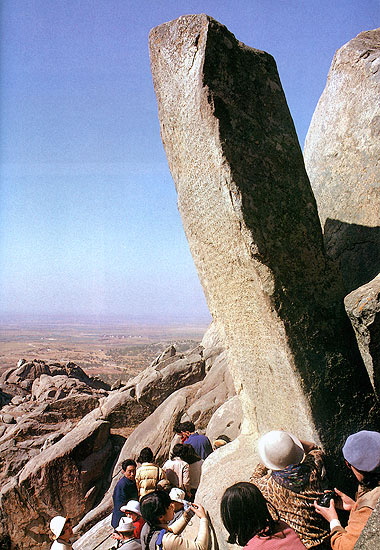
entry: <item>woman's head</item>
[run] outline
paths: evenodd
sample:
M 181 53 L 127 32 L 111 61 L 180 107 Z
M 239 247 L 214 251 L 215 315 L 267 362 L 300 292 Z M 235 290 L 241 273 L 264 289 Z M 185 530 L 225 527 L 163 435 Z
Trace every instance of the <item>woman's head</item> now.
M 184 445 L 180 444 L 175 444 L 177 445 L 174 445 L 171 455 L 172 460 L 175 457 L 181 457 L 183 450 Z
M 137 459 L 139 463 L 152 462 L 154 457 L 152 450 L 148 447 L 144 447 L 140 452 L 138 459 Z
M 162 490 L 158 490 L 149 493 L 142 497 L 140 501 L 140 511 L 143 518 L 151 527 L 165 522 L 167 518 L 169 508 L 173 509 L 173 516 L 175 511 L 171 505 L 171 500 L 168 494 Z
M 275 527 L 275 523 L 268 509 L 268 504 L 258 488 L 253 484 L 246 482 L 241 482 L 233 485 L 226 490 L 222 498 L 221 505 L 221 516 L 224 525 L 229 534 L 228 542 L 233 544 L 237 542 L 241 546 L 245 546 L 251 538 L 258 534 L 270 536 L 274 533 Z
M 193 464 L 193 463 L 198 461 L 202 459 L 197 455 L 197 454 L 191 444 L 183 444 L 182 446 L 183 448 L 180 455 L 179 455 L 182 459 L 183 460 L 189 464 Z

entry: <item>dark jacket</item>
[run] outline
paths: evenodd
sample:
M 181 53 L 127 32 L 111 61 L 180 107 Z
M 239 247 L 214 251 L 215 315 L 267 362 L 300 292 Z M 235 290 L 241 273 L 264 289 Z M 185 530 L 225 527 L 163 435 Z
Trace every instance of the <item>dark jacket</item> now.
M 126 514 L 120 511 L 120 507 L 126 504 L 131 500 L 138 500 L 138 494 L 136 484 L 135 482 L 130 480 L 124 476 L 120 479 L 115 487 L 113 494 L 113 511 L 111 523 L 112 527 L 116 528 L 119 523 L 120 518 Z

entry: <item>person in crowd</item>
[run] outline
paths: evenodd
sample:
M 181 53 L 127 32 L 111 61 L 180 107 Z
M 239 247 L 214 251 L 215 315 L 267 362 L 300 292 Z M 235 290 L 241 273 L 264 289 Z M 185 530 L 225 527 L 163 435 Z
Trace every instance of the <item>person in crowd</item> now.
M 183 449 L 183 444 L 176 444 L 173 449 L 173 451 L 171 454 L 171 459 L 167 460 L 163 466 L 167 479 L 169 480 L 173 487 L 177 487 L 185 491 L 185 492 L 189 498 L 191 496 L 190 473 L 189 464 L 180 457 Z
M 171 443 L 169 452 L 169 456 L 171 456 L 173 449 L 176 444 L 182 444 L 183 442 L 184 437 L 182 434 L 182 425 L 180 422 L 176 422 L 173 427 L 174 436 Z
M 265 498 L 277 509 L 282 520 L 297 533 L 306 548 L 329 548 L 325 541 L 329 538 L 329 533 L 314 506 L 314 501 L 319 499 L 327 487 L 327 482 L 325 478 L 324 453 L 313 443 L 299 440 L 296 436 L 282 430 L 268 432 L 259 439 L 258 449 L 262 462 L 255 469 L 250 479 L 260 490 Z
M 70 519 L 66 517 L 60 516 L 56 516 L 50 520 L 50 528 L 54 535 L 55 539 L 51 547 L 51 550 L 67 550 L 72 549 L 72 545 L 70 544 L 70 540 L 73 535 L 73 531 Z
M 116 538 L 121 542 L 121 546 L 118 546 L 119 550 L 141 550 L 141 544 L 139 540 L 135 537 L 134 532 L 135 527 L 132 519 L 128 517 L 121 517 L 119 523 L 116 528 L 116 533 L 112 535 L 112 538 Z
M 186 496 L 184 491 L 181 488 L 173 487 L 170 492 L 169 496 L 172 502 L 174 509 L 174 515 L 173 519 L 169 522 L 169 526 L 170 525 L 179 519 L 183 515 L 184 511 L 184 504 Z
M 195 451 L 203 460 L 207 458 L 213 451 L 211 443 L 209 439 L 205 435 L 199 434 L 195 430 L 195 426 L 193 422 L 188 421 L 181 424 L 182 434 L 184 438 L 183 443 L 192 445 Z
M 220 435 L 215 439 L 213 444 L 214 450 L 223 446 L 230 442 L 231 442 L 231 440 L 228 436 L 224 435 Z
M 173 486 L 172 485 L 168 479 L 162 479 L 164 480 L 160 480 L 157 484 L 157 489 L 159 489 L 163 490 L 169 494 Z
M 143 550 L 155 550 L 160 547 L 160 550 L 207 550 L 209 536 L 207 515 L 204 509 L 201 505 L 192 505 L 189 509 L 185 511 L 181 518 L 169 526 L 169 522 L 174 518 L 174 507 L 169 496 L 164 491 L 158 490 L 145 495 L 141 500 L 140 505 L 142 515 L 146 522 L 141 535 L 141 541 Z M 198 533 L 195 539 L 180 535 L 194 514 L 200 518 Z
M 315 502 L 315 510 L 330 523 L 331 537 L 331 547 L 335 550 L 352 550 L 380 497 L 380 432 L 363 430 L 348 437 L 342 450 L 346 464 L 358 481 L 359 485 L 355 500 L 335 488 L 336 497 L 336 503 L 331 499 L 329 508 L 320 506 Z M 347 528 L 342 528 L 335 507 L 343 509 L 350 512 Z
M 223 495 L 221 503 L 221 513 L 222 521 L 229 534 L 227 542 L 243 546 L 248 550 L 264 549 L 269 550 L 305 550 L 305 547 L 294 530 L 281 520 L 277 511 L 271 504 L 267 502 L 258 488 L 250 482 L 240 482 L 229 487 Z
M 113 510 L 111 522 L 112 527 L 115 529 L 123 515 L 121 507 L 128 503 L 132 499 L 136 500 L 139 497 L 135 480 L 136 472 L 136 462 L 131 459 L 127 459 L 122 462 L 121 468 L 123 475 L 116 485 L 113 494 Z
M 166 479 L 166 474 L 159 466 L 154 463 L 154 456 L 152 450 L 148 447 L 144 447 L 141 451 L 137 461 L 142 465 L 136 470 L 136 482 L 139 498 L 152 491 L 155 491 L 160 480 Z
M 125 513 L 126 517 L 128 517 L 132 519 L 134 526 L 134 536 L 136 539 L 140 539 L 141 531 L 143 526 L 145 522 L 141 515 L 139 502 L 136 500 L 130 500 L 127 504 L 121 507 L 121 511 Z
M 190 484 L 190 496 L 189 500 L 193 501 L 200 482 L 202 466 L 204 461 L 199 457 L 192 446 L 193 445 L 184 444 L 180 453 L 180 458 L 189 464 Z

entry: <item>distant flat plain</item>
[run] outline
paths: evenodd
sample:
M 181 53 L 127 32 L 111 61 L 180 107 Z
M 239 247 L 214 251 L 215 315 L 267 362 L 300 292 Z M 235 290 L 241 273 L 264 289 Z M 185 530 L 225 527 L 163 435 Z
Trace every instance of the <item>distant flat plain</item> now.
M 110 384 L 119 379 L 124 382 L 144 369 L 169 345 L 174 344 L 178 352 L 190 350 L 200 342 L 207 328 L 207 324 L 201 325 L 158 325 L 127 323 L 110 323 L 54 321 L 37 321 L 25 322 L 4 320 L 0 327 L 0 373 L 11 367 L 15 367 L 20 358 L 29 361 L 37 359 L 48 362 L 58 362 L 64 364 L 70 361 L 75 363 L 91 376 L 97 375 Z

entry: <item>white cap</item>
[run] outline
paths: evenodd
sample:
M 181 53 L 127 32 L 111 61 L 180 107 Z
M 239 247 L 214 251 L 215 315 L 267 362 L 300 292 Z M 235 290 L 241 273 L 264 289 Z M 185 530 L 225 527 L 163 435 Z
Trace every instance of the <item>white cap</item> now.
M 258 444 L 259 453 L 263 463 L 268 468 L 274 470 L 281 470 L 292 464 L 297 464 L 301 462 L 304 456 L 304 450 L 300 441 L 293 435 L 287 432 L 278 430 L 268 432 L 259 439 Z
M 133 512 L 141 516 L 140 507 L 139 502 L 135 500 L 130 500 L 127 504 L 122 506 L 119 511 L 126 512 L 128 511 Z
M 125 532 L 130 532 L 134 531 L 135 527 L 132 519 L 127 517 L 121 517 L 118 526 L 116 527 L 116 531 Z
M 53 533 L 57 539 L 61 534 L 64 528 L 67 518 L 62 516 L 56 516 L 50 520 L 50 528 Z
M 169 494 L 170 499 L 177 502 L 182 503 L 185 498 L 186 494 L 185 493 L 182 489 L 178 488 L 174 487 L 176 488 L 172 488 Z

